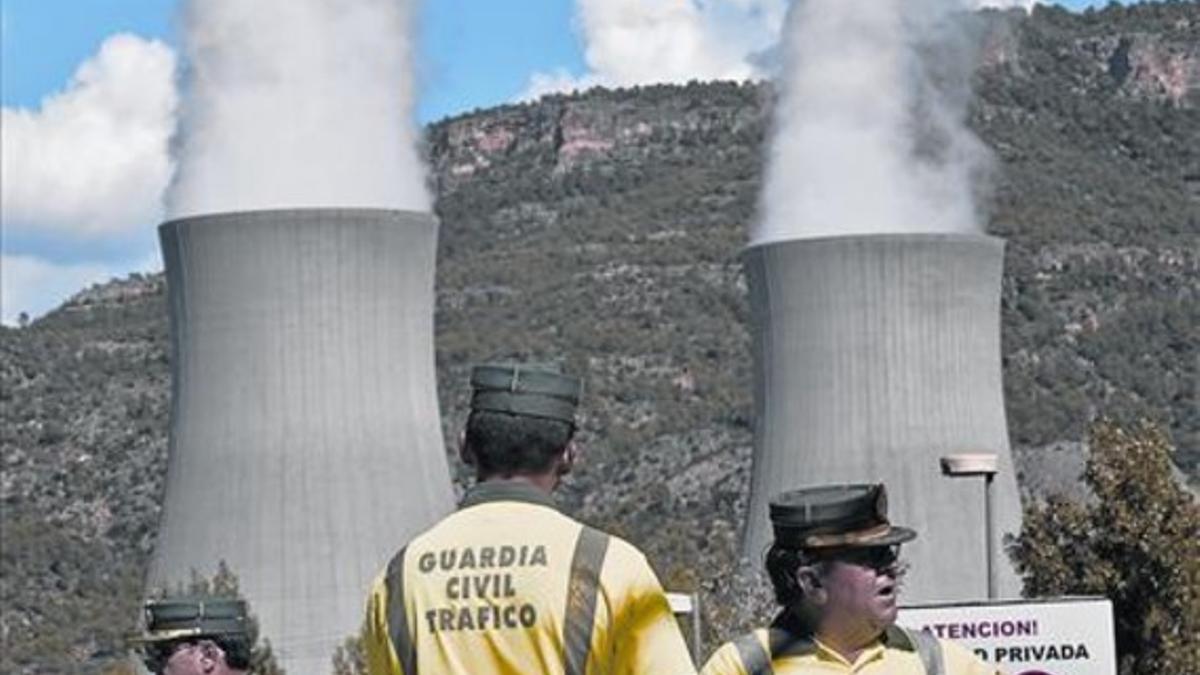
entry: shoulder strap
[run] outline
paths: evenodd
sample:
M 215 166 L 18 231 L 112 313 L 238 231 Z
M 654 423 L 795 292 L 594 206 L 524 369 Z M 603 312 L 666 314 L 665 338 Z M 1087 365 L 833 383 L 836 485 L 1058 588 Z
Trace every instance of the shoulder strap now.
M 564 619 L 565 675 L 584 675 L 591 646 L 599 588 L 600 573 L 609 543 L 609 535 L 599 530 L 584 525 L 581 530 L 576 543 L 571 566 Z
M 757 636 L 757 631 L 751 631 L 736 638 L 733 642 L 743 666 L 748 675 L 773 675 L 773 670 L 771 653 L 765 649 Z
M 739 656 L 748 675 L 774 675 L 773 662 L 776 656 L 787 653 L 789 649 L 800 644 L 793 634 L 783 629 L 773 627 L 768 630 L 768 646 L 764 649 L 757 636 L 757 631 L 752 631 L 741 636 L 733 641 Z
M 928 630 L 915 630 L 899 626 L 921 659 L 926 675 L 944 675 L 944 665 L 942 649 L 936 637 Z
M 417 675 L 417 664 L 415 642 L 408 625 L 408 618 L 404 592 L 404 565 L 406 546 L 393 557 L 388 566 L 386 576 L 387 604 L 387 620 L 390 639 L 401 665 L 403 675 Z

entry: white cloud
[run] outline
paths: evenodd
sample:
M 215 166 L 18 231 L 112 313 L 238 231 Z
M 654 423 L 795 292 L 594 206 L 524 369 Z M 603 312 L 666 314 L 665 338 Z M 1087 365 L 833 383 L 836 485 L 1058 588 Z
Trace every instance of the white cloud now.
M 0 321 L 7 325 L 14 325 L 22 311 L 31 317 L 37 317 L 59 305 L 62 301 L 82 289 L 94 283 L 106 281 L 114 276 L 124 276 L 129 270 L 115 270 L 106 265 L 94 263 L 70 264 L 56 264 L 33 256 L 21 255 L 1 255 L 0 260 Z
M 34 233 L 59 232 L 93 237 L 142 229 L 160 220 L 162 193 L 170 178 L 168 142 L 173 129 L 176 95 L 173 77 L 175 58 L 171 49 L 161 42 L 120 33 L 105 40 L 96 55 L 81 64 L 64 90 L 45 99 L 37 110 L 4 107 L 0 121 L 0 153 L 3 175 L 0 214 L 7 230 Z
M 577 26 L 584 44 L 584 60 L 590 72 L 575 78 L 562 71 L 534 74 L 521 98 L 526 99 L 555 91 L 567 91 L 595 86 L 626 86 L 664 82 L 680 83 L 695 80 L 727 79 L 732 80 L 757 79 L 768 75 L 755 58 L 776 43 L 786 8 L 786 0 L 577 0 Z
M 170 178 L 169 144 L 177 99 L 174 81 L 175 55 L 164 43 L 120 33 L 105 40 L 95 55 L 82 63 L 62 90 L 44 99 L 38 109 L 4 108 L 0 113 L 0 216 L 5 234 L 4 253 L 0 260 L 0 321 L 13 324 L 22 311 L 36 318 L 88 285 L 159 267 L 152 228 L 162 217 L 162 194 Z M 74 262 L 55 262 L 68 257 Z
M 974 0 L 975 7 L 984 8 L 984 7 L 1002 9 L 1019 7 L 1028 11 L 1036 4 L 1046 4 L 1035 0 Z
M 91 261 L 74 263 L 58 263 L 34 255 L 16 254 L 0 254 L 0 324 L 16 325 L 20 313 L 26 313 L 32 320 L 56 308 L 72 296 L 96 283 L 104 283 L 113 279 L 124 278 L 135 272 L 145 274 L 162 272 L 163 267 L 160 251 L 156 247 L 144 252 L 133 251 L 131 256 L 116 262 Z
M 568 93 L 578 90 L 584 90 L 599 83 L 594 75 L 575 77 L 565 70 L 560 68 L 552 72 L 546 73 L 541 72 L 535 73 L 531 76 L 525 91 L 517 99 L 522 100 L 533 100 L 552 93 Z

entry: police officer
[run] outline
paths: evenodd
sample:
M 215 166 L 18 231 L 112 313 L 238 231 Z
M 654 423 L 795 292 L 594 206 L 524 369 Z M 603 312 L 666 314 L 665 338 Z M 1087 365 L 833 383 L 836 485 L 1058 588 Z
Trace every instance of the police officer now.
M 660 584 L 643 555 L 627 542 L 578 522 L 558 511 L 551 494 L 577 459 L 574 418 L 581 391 L 579 380 L 534 366 L 488 365 L 473 369 L 471 410 L 460 445 L 461 457 L 476 470 L 477 482 L 463 497 L 459 510 L 408 542 L 374 581 L 368 603 L 364 641 L 369 673 L 374 675 L 493 674 L 560 674 L 649 673 L 671 675 L 696 672 Z
M 900 545 L 917 537 L 913 530 L 891 525 L 887 517 L 886 491 L 882 484 L 824 486 L 786 492 L 773 499 L 769 508 L 775 539 L 767 554 L 766 567 L 782 610 L 769 629 L 759 629 L 722 646 L 705 665 L 701 675 L 755 675 L 762 673 L 793 675 L 842 672 L 869 675 L 991 675 L 994 671 L 962 646 L 895 625 L 899 585 L 903 570 L 898 558 Z
M 145 609 L 146 632 L 138 638 L 146 665 L 154 675 L 242 675 L 249 670 L 251 659 L 251 648 L 249 624 L 245 601 L 227 597 L 178 597 L 146 602 Z

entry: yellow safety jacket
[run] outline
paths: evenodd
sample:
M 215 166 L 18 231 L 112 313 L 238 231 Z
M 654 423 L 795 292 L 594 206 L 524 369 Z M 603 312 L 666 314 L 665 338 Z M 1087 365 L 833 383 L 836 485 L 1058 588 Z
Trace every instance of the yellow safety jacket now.
M 368 670 L 372 675 L 512 674 L 593 675 L 647 673 L 669 675 L 696 673 L 662 588 L 643 555 L 628 542 L 583 525 L 557 511 L 549 494 L 518 481 L 488 481 L 471 488 L 457 511 L 408 543 L 374 581 L 367 607 L 365 642 Z
M 988 665 L 961 645 L 892 625 L 876 643 L 862 652 L 852 663 L 813 637 L 794 637 L 779 629 L 758 629 L 724 645 L 710 658 L 701 671 L 701 675 L 809 675 L 843 673 L 853 673 L 857 675 L 1001 675 L 1000 671 Z

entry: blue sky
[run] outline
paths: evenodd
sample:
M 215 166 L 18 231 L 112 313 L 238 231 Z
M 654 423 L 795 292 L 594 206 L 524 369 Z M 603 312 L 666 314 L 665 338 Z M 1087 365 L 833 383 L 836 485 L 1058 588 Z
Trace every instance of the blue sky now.
M 532 72 L 562 69 L 577 75 L 585 72 L 579 40 L 572 26 L 573 4 L 567 0 L 432 0 L 419 8 L 420 54 L 418 78 L 423 85 L 418 98 L 418 118 L 424 122 L 510 100 L 524 91 Z M 0 86 L 4 106 L 36 107 L 43 97 L 62 88 L 80 63 L 93 54 L 107 37 L 124 31 L 176 45 L 175 14 L 178 0 L 2 0 L 3 39 L 0 43 Z
M 177 0 L 0 0 L 0 98 L 3 104 L 4 208 L 0 231 L 0 320 L 11 325 L 22 310 L 37 317 L 85 286 L 132 272 L 160 269 L 154 226 L 162 218 L 161 193 L 171 172 L 165 146 L 174 122 L 171 111 L 178 95 L 171 74 L 178 61 Z M 418 8 L 415 67 L 415 117 L 422 123 L 543 93 L 598 84 L 614 86 L 699 79 L 762 77 L 751 57 L 774 44 L 787 0 L 429 0 Z M 1075 0 L 1066 4 L 1074 10 L 1093 3 Z

